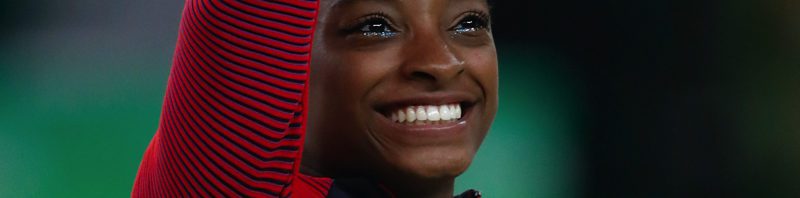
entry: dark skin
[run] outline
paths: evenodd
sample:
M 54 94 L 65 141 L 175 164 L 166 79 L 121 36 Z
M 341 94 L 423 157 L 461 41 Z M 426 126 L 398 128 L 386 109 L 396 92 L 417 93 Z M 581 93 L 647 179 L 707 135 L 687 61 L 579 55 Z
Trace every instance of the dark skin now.
M 384 185 L 399 197 L 451 197 L 455 178 L 467 169 L 489 129 L 497 109 L 498 96 L 497 57 L 489 22 L 489 8 L 485 0 L 329 0 L 321 2 L 312 52 L 308 127 L 309 131 L 303 156 L 302 172 L 311 175 L 338 178 L 348 177 L 365 178 Z M 458 120 L 447 122 L 427 122 L 419 124 L 400 124 L 389 121 L 387 112 L 400 106 L 417 105 L 437 105 L 455 103 L 462 106 L 464 116 Z

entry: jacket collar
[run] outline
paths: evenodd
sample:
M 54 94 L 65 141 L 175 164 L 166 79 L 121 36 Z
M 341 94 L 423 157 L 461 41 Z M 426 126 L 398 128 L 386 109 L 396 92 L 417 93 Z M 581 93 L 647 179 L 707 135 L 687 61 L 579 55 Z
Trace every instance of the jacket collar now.
M 340 179 L 338 178 L 333 180 L 333 184 L 328 192 L 327 198 L 379 198 L 377 197 L 386 198 L 394 198 L 395 196 L 386 188 L 379 184 L 365 179 L 344 178 Z M 475 189 L 470 189 L 454 197 L 455 198 L 481 198 L 481 193 Z

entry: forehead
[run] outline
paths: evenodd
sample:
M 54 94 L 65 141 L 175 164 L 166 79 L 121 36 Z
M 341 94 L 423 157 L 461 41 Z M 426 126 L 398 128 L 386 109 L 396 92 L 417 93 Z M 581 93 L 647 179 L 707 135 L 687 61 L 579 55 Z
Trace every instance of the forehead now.
M 427 3 L 443 3 L 447 4 L 455 2 L 480 2 L 484 4 L 488 4 L 486 0 L 322 0 L 321 3 L 329 5 L 325 7 L 337 7 L 350 5 L 358 3 L 367 2 L 379 3 L 390 4 L 409 4 L 414 5 L 412 4 Z

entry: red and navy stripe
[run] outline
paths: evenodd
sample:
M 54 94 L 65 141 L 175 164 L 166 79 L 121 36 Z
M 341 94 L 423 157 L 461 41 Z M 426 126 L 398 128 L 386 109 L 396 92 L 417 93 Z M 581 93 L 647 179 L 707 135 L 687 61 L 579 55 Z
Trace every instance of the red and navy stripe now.
M 310 177 L 298 173 L 304 137 L 309 66 L 312 39 L 318 7 L 318 1 L 290 0 L 257 1 L 253 0 L 187 0 L 183 11 L 178 40 L 158 130 L 144 155 L 132 192 L 132 197 L 325 197 L 331 185 L 331 179 Z

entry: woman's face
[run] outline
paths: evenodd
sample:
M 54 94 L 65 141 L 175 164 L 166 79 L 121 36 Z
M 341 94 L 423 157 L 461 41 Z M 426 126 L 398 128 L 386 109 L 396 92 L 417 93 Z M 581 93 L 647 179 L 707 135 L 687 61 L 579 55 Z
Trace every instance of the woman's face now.
M 304 165 L 325 176 L 364 176 L 376 178 L 416 178 L 425 179 L 452 178 L 466 170 L 487 132 L 496 112 L 498 80 L 496 51 L 489 25 L 489 9 L 485 0 L 330 0 L 321 2 L 311 61 L 309 132 L 304 155 Z

